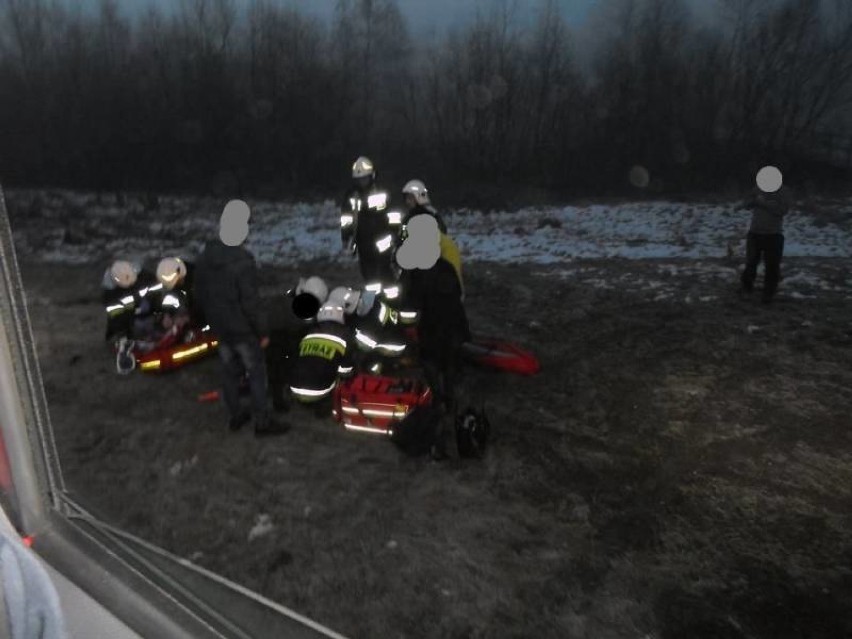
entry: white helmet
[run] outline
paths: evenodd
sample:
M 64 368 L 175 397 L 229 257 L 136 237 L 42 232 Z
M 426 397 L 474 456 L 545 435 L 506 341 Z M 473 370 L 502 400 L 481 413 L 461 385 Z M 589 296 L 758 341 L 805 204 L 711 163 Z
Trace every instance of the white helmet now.
M 169 257 L 161 260 L 158 264 L 156 272 L 157 278 L 164 287 L 169 290 L 173 289 L 186 275 L 187 269 L 183 260 L 177 257 Z
M 331 301 L 322 306 L 317 315 L 317 322 L 331 321 L 337 323 L 344 324 L 344 311 L 343 306 Z
M 122 288 L 129 288 L 136 282 L 138 273 L 136 268 L 130 262 L 123 260 L 116 260 L 110 268 L 110 276 L 113 282 Z
M 364 156 L 360 156 L 354 163 L 352 169 L 352 175 L 353 179 L 375 176 L 375 168 L 371 160 Z
M 427 188 L 423 182 L 415 179 L 406 183 L 402 190 L 403 194 L 409 194 L 413 196 L 417 204 L 425 206 L 429 204 L 430 200 Z
M 316 298 L 320 305 L 324 304 L 329 296 L 328 286 L 323 279 L 317 276 L 312 276 L 306 279 L 300 278 L 299 282 L 296 288 L 295 294 L 299 295 L 304 293 L 309 294 Z
M 337 287 L 330 292 L 328 299 L 329 303 L 333 303 L 343 307 L 345 314 L 349 315 L 353 313 L 357 308 L 361 295 L 360 291 L 347 287 Z

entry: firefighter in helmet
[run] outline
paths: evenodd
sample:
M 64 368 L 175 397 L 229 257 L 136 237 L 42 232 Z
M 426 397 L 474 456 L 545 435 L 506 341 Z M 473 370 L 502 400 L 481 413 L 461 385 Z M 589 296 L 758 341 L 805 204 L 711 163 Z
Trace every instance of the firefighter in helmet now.
M 369 158 L 361 156 L 353 163 L 352 170 L 353 188 L 346 194 L 341 211 L 341 238 L 345 249 L 357 255 L 365 289 L 382 294 L 389 299 L 395 299 L 399 294 L 393 262 L 393 255 L 402 219 L 402 213 L 390 207 L 389 193 L 376 185 L 376 168 Z

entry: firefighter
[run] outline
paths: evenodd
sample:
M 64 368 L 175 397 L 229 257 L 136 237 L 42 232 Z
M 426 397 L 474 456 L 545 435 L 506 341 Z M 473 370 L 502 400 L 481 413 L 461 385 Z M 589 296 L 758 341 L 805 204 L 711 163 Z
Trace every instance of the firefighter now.
M 427 211 L 428 219 L 419 214 L 410 216 L 408 224 L 411 234 L 406 243 L 414 240 L 415 232 L 424 234 L 423 238 L 417 238 L 418 244 L 425 243 L 411 254 L 401 255 L 408 246 L 403 245 L 397 255 L 400 267 L 405 268 L 405 302 L 418 313 L 417 328 L 419 356 L 427 380 L 434 393 L 436 404 L 442 411 L 442 415 L 435 425 L 435 441 L 431 451 L 433 459 L 439 460 L 447 458 L 446 442 L 458 411 L 458 387 L 461 364 L 461 345 L 472 338 L 463 302 L 463 293 L 458 269 L 442 253 L 440 246 L 440 226 L 428 218 L 438 219 Z M 430 264 L 418 260 L 422 250 L 429 258 Z
M 391 300 L 398 295 L 393 266 L 393 252 L 402 219 L 401 212 L 391 209 L 389 193 L 376 185 L 376 169 L 369 158 L 361 156 L 354 163 L 352 168 L 353 188 L 346 194 L 341 213 L 341 238 L 345 249 L 358 256 L 360 270 L 366 289 L 378 293 L 384 291 Z
M 447 227 L 442 217 L 432 205 L 429 192 L 422 181 L 414 179 L 406 183 L 402 190 L 406 208 L 406 212 L 400 230 L 398 245 L 402 245 L 408 235 L 408 224 L 414 217 L 425 214 L 435 219 L 438 226 L 440 253 L 441 257 L 452 265 L 456 273 L 461 289 L 462 302 L 464 298 L 464 290 L 462 274 L 460 253 L 456 245 L 447 233 Z M 410 271 L 400 270 L 398 276 L 400 291 L 399 301 L 395 305 L 399 312 L 400 324 L 409 327 L 410 337 L 415 338 L 418 315 L 407 289 L 410 288 Z
M 193 290 L 195 267 L 193 262 L 177 257 L 162 258 L 158 264 L 156 272 L 158 281 L 163 285 L 163 291 L 179 292 L 184 301 L 189 314 L 190 323 L 196 327 L 203 327 L 206 323 L 202 315 L 200 307 L 194 303 Z
M 176 341 L 193 341 L 197 330 L 209 331 L 199 305 L 193 303 L 194 264 L 177 257 L 167 257 L 159 261 L 156 271 L 157 278 L 162 287 L 155 295 L 153 301 L 161 329 Z
M 328 299 L 317 314 L 316 323 L 300 341 L 296 360 L 293 365 L 291 378 L 289 384 L 292 395 L 299 403 L 314 405 L 318 415 L 331 412 L 331 396 L 340 375 L 352 375 L 354 368 L 352 361 L 352 333 L 350 328 L 346 326 L 344 308 L 339 302 Z
M 401 237 L 404 241 L 406 234 L 406 225 L 414 216 L 424 214 L 431 215 L 437 222 L 440 234 L 440 244 L 441 256 L 452 265 L 455 270 L 462 289 L 462 300 L 464 296 L 464 287 L 460 252 L 456 244 L 450 237 L 444 220 L 432 204 L 428 189 L 422 181 L 414 179 L 406 183 L 402 190 L 406 208 L 401 227 Z
M 398 359 L 405 353 L 408 347 L 398 319 L 398 313 L 372 291 L 363 291 L 346 287 L 338 287 L 329 294 L 329 303 L 334 302 L 343 308 L 345 321 L 354 338 L 353 361 L 356 370 L 380 374 L 382 367 L 382 362 L 389 358 Z
M 290 407 L 284 392 L 288 385 L 292 366 L 298 355 L 298 347 L 303 336 L 316 322 L 316 315 L 328 297 L 328 287 L 323 279 L 316 276 L 300 278 L 296 286 L 279 299 L 273 300 L 270 316 L 270 342 L 266 352 L 270 391 L 274 410 L 278 412 L 287 412 Z
M 404 328 L 399 319 L 399 312 L 393 308 L 383 299 L 372 291 L 352 291 L 347 309 L 354 332 L 354 337 L 358 355 L 357 359 L 358 369 L 379 375 L 386 363 L 398 362 L 409 349 L 404 332 Z
M 136 336 L 144 336 L 147 325 L 151 320 L 153 309 L 149 295 L 161 288 L 153 274 L 137 265 L 125 260 L 117 260 L 106 269 L 102 282 L 102 299 L 107 315 L 106 340 L 117 343 L 116 369 L 119 374 L 128 374 L 134 370 L 136 362 L 133 352 Z

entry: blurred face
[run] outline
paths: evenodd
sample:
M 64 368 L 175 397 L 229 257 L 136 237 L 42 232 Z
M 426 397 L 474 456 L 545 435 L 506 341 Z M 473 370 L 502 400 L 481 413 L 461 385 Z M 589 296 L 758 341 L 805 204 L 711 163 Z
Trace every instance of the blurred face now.
M 414 195 L 410 194 L 411 193 L 406 193 L 404 197 L 406 208 L 411 209 L 415 207 L 417 203 L 415 199 Z
M 314 296 L 308 293 L 300 293 L 294 297 L 292 304 L 294 314 L 299 318 L 305 320 L 315 317 L 320 308 L 320 303 Z

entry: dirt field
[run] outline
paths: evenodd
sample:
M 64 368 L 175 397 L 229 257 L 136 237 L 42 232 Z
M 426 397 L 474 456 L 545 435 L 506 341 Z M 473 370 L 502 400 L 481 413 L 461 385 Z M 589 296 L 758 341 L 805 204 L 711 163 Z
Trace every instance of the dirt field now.
M 349 637 L 476 638 L 834 639 L 852 636 L 852 307 L 848 265 L 839 260 L 785 260 L 787 280 L 806 270 L 836 284 L 828 290 L 783 287 L 776 304 L 769 308 L 733 296 L 734 265 L 718 262 L 699 274 L 688 263 L 619 261 L 574 263 L 575 275 L 560 274 L 555 266 L 468 267 L 469 310 L 475 330 L 512 338 L 538 353 L 544 370 L 534 379 L 472 371 L 470 380 L 487 405 L 497 436 L 485 461 L 439 463 L 402 457 L 391 444 L 371 435 L 348 433 L 301 410 L 289 414 L 294 430 L 283 438 L 256 441 L 250 432 L 229 433 L 221 406 L 195 402 L 198 393 L 217 387 L 215 358 L 168 376 L 117 377 L 102 341 L 103 320 L 97 298 L 102 266 L 23 265 L 54 426 L 67 481 L 79 499 L 105 519 L 314 618 Z M 287 286 L 297 271 L 263 270 L 268 294 Z M 249 532 L 263 514 L 275 528 L 249 542 Z M 661 280 L 673 295 L 630 283 L 641 278 Z M 345 283 L 321 264 L 300 269 Z

